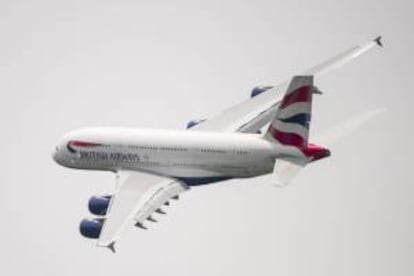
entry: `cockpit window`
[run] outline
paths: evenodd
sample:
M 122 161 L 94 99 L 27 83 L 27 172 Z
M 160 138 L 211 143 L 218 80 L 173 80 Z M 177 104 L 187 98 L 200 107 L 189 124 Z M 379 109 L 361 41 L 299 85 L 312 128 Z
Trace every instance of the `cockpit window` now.
M 76 153 L 76 150 L 71 146 L 71 142 L 68 142 L 66 148 L 67 148 L 69 152 L 74 153 Z

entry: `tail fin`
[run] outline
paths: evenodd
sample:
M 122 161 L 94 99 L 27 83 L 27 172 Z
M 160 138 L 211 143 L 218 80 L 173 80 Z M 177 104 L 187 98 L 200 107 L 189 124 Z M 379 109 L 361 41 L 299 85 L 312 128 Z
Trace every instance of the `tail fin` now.
M 295 76 L 292 80 L 285 95 L 280 104 L 265 136 L 265 139 L 284 145 L 296 147 L 302 149 L 308 147 L 309 127 L 311 117 L 312 99 L 312 95 L 314 91 L 313 80 L 313 76 Z
M 308 142 L 310 121 L 311 119 L 312 99 L 313 93 L 320 93 L 313 84 L 313 76 L 295 76 L 292 80 L 284 97 L 280 103 L 279 106 L 264 138 L 274 143 L 281 145 L 281 149 L 286 149 L 286 153 L 282 153 L 277 158 L 273 173 L 273 177 L 277 186 L 285 186 L 295 177 L 300 170 L 310 162 L 329 156 L 330 152 L 326 149 Z

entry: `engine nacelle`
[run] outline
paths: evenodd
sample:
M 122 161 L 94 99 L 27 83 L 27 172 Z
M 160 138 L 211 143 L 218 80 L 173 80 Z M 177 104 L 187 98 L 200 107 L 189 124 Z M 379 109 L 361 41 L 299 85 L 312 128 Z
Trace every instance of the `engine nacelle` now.
M 112 196 L 108 195 L 103 195 L 105 196 L 92 196 L 89 200 L 88 204 L 88 208 L 91 213 L 95 215 L 101 216 L 105 215 L 109 206 L 110 201 Z
M 258 87 L 254 87 L 251 92 L 251 98 L 253 98 L 262 93 L 274 87 L 270 86 L 256 86 Z
M 206 120 L 202 119 L 200 120 L 192 120 L 188 122 L 186 128 L 188 129 L 193 127 L 203 122 L 204 121 Z
M 79 229 L 82 236 L 93 239 L 98 239 L 100 235 L 102 229 L 103 223 L 103 219 L 85 219 L 81 221 Z

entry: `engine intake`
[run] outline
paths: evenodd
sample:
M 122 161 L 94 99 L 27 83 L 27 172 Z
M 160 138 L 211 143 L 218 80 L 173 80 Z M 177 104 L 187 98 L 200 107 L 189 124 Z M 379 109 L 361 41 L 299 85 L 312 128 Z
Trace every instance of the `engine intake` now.
M 105 196 L 93 196 L 89 199 L 88 206 L 89 212 L 95 215 L 101 216 L 105 215 L 108 209 L 110 201 L 112 197 L 113 196 L 107 195 L 103 195 Z
M 98 239 L 100 235 L 102 229 L 103 223 L 103 219 L 85 219 L 81 221 L 79 229 L 82 236 L 92 239 Z

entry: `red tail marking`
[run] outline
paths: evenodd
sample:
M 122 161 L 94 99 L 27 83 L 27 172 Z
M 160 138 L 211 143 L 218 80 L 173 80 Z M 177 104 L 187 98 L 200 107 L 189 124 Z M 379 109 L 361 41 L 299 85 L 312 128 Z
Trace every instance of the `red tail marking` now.
M 293 133 L 288 133 L 280 131 L 272 126 L 271 126 L 269 130 L 273 138 L 274 138 L 280 143 L 284 145 L 289 145 L 294 146 L 299 148 L 303 148 L 306 147 L 306 143 L 307 143 L 300 135 Z
M 310 86 L 302 86 L 293 91 L 289 94 L 284 97 L 281 104 L 280 105 L 279 109 L 284 108 L 294 103 L 301 102 L 310 102 L 311 98 L 312 90 L 311 92 L 312 87 Z

